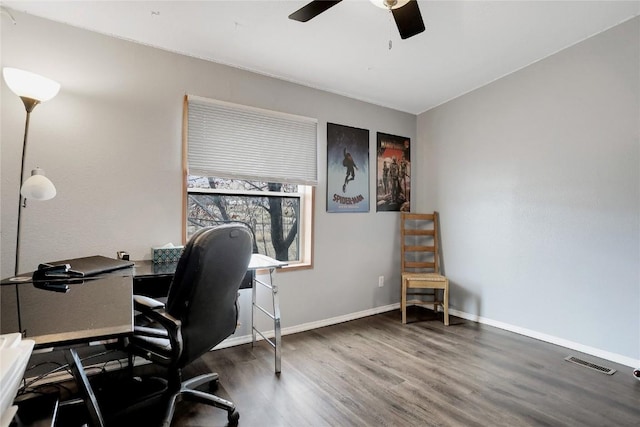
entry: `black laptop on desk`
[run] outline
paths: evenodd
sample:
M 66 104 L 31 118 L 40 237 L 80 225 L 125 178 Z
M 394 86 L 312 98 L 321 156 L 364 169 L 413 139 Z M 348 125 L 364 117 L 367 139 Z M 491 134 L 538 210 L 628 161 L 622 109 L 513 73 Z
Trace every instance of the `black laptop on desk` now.
M 68 264 L 73 272 L 78 273 L 76 277 L 87 277 L 109 272 L 134 266 L 133 261 L 116 259 L 97 255 L 93 256 L 64 260 L 47 263 L 49 265 L 63 265 Z

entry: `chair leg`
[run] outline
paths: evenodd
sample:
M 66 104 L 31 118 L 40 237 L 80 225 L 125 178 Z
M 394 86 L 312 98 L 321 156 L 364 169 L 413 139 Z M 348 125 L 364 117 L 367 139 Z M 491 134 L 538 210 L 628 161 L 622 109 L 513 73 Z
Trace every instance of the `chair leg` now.
M 164 427 L 170 427 L 177 403 L 183 400 L 205 404 L 219 408 L 227 411 L 229 424 L 230 426 L 237 425 L 239 416 L 234 403 L 210 393 L 203 392 L 194 389 L 209 382 L 218 380 L 219 377 L 217 373 L 210 373 L 190 379 L 182 383 L 179 390 L 170 396 L 162 425 Z
M 181 384 L 183 389 L 195 389 L 201 385 L 207 383 L 218 380 L 219 376 L 217 373 L 211 373 L 209 374 L 201 375 L 185 381 Z
M 406 321 L 407 291 L 407 282 L 405 278 L 402 278 L 401 293 L 401 303 L 402 323 L 406 325 Z
M 176 405 L 180 396 L 180 391 L 171 395 L 167 404 L 167 407 L 164 418 L 163 417 L 162 427 L 170 427 L 173 417 Z
M 197 390 L 187 389 L 183 389 L 181 393 L 183 398 L 184 399 L 189 401 L 196 402 L 209 405 L 214 406 L 218 408 L 223 409 L 230 413 L 235 411 L 235 405 L 231 402 L 212 394 L 207 393 Z
M 449 294 L 449 289 L 448 282 L 446 287 L 445 285 L 444 291 L 443 302 L 444 302 L 443 306 L 444 314 L 444 322 L 445 326 L 448 326 L 449 324 L 448 302 Z

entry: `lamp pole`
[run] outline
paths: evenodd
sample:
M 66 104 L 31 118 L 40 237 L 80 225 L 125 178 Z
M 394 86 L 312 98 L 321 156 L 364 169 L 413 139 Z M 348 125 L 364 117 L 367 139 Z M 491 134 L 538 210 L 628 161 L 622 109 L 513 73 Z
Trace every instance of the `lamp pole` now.
M 20 188 L 21 190 L 24 180 L 24 169 L 29 126 L 31 112 L 39 102 L 33 98 L 21 97 L 25 106 L 26 112 L 26 117 L 24 134 L 22 152 L 20 175 Z M 17 223 L 16 246 L 14 276 L 17 276 L 19 272 L 20 244 L 20 236 L 22 225 L 21 215 L 23 206 L 23 196 L 19 190 L 18 217 Z M 24 205 L 26 208 L 26 198 L 24 198 Z

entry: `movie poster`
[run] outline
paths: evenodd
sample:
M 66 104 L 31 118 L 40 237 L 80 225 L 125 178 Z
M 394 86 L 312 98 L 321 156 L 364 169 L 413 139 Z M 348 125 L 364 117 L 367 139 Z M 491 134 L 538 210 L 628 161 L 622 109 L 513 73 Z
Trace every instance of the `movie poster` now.
M 410 212 L 410 201 L 411 185 L 410 178 L 411 174 L 410 159 L 410 139 L 403 137 L 386 134 L 377 132 L 377 148 L 376 211 L 397 211 Z
M 369 212 L 370 201 L 369 196 L 369 130 L 328 123 L 327 128 L 327 212 L 331 213 L 354 212 Z

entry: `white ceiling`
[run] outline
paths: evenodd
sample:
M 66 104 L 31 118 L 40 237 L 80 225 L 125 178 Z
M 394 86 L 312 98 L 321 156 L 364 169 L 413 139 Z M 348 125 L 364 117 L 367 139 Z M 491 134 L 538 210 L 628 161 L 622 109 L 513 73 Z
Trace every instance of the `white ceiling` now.
M 288 15 L 308 2 L 304 0 L 229 0 L 225 1 L 2 1 L 5 7 L 149 45 L 249 70 L 403 111 L 418 114 L 490 82 L 640 14 L 640 1 L 418 1 L 427 31 L 406 40 L 400 40 L 395 24 L 387 11 L 376 7 L 366 0 L 346 0 L 306 23 L 289 20 Z

